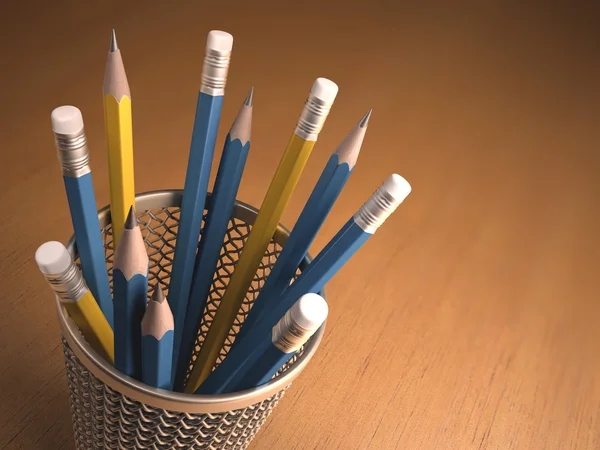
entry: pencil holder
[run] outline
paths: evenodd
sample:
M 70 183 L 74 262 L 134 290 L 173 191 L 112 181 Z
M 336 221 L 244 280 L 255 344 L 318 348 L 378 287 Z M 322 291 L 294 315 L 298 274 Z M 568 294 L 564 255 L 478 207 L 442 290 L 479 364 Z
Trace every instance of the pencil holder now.
M 299 375 L 316 351 L 324 331 L 324 324 L 270 382 L 260 387 L 236 393 L 206 396 L 182 394 L 153 388 L 120 373 L 91 349 L 62 306 L 57 302 L 76 446 L 78 450 L 104 449 L 243 449 L 247 447 L 294 379 Z M 150 261 L 149 280 L 150 286 L 158 282 L 167 294 L 176 237 L 182 194 L 181 190 L 146 192 L 136 196 L 136 209 L 139 223 L 146 242 Z M 236 202 L 221 253 L 210 296 L 201 325 L 193 358 L 194 360 L 257 214 L 257 210 L 241 202 Z M 225 357 L 236 334 L 288 235 L 288 231 L 279 225 L 244 302 L 243 310 L 239 314 L 220 355 L 219 362 Z M 99 211 L 108 270 L 112 285 L 112 260 L 113 252 L 110 210 L 106 207 Z M 66 245 L 77 262 L 76 244 L 73 236 Z M 300 267 L 301 271 L 310 260 L 308 256 Z

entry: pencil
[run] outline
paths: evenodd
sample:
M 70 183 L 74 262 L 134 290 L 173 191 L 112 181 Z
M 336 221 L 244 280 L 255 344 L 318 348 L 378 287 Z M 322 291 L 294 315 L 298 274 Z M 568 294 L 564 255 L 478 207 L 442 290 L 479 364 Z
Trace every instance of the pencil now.
M 404 178 L 397 174 L 393 174 L 385 180 L 381 186 L 331 240 L 291 285 L 283 293 L 280 299 L 270 312 L 263 317 L 273 326 L 291 305 L 301 296 L 306 293 L 316 293 L 321 291 L 325 285 L 363 244 L 367 241 L 404 200 L 410 194 L 411 186 Z M 273 318 L 279 314 L 277 321 Z M 262 319 L 255 324 L 262 323 Z
M 286 313 L 282 319 L 270 330 L 251 330 L 247 336 L 254 344 L 250 352 L 240 352 L 232 348 L 223 362 L 213 371 L 196 392 L 196 394 L 216 394 L 238 392 L 265 384 L 270 381 L 273 377 L 308 340 L 319 328 L 327 318 L 328 308 L 327 302 L 319 294 L 306 294 L 299 299 Z
M 198 248 L 198 252 L 195 260 L 191 291 L 183 329 L 177 372 L 175 378 L 177 391 L 181 388 L 195 344 L 199 326 L 207 300 L 228 224 L 232 214 L 234 203 L 250 147 L 250 140 L 252 116 L 253 90 L 251 90 L 241 108 L 226 138 L 202 235 Z
M 68 314 L 77 326 L 85 339 L 95 351 L 101 355 L 112 364 L 114 363 L 114 336 L 111 328 L 88 287 L 80 271 L 74 263 L 67 249 L 61 242 L 50 241 L 43 244 L 36 250 L 35 259 L 40 271 L 44 275 L 60 302 L 66 309 Z
M 142 381 L 147 384 L 158 388 L 167 389 L 171 386 L 171 378 L 174 325 L 173 316 L 158 282 L 151 299 L 148 303 L 141 325 L 142 335 Z
M 297 124 L 295 131 L 289 142 L 271 183 L 225 292 L 186 385 L 186 392 L 194 392 L 211 372 L 250 285 L 279 222 L 284 209 L 290 198 L 332 106 L 338 91 L 338 86 L 333 82 L 324 78 L 318 78 L 314 83 Z
M 240 342 L 264 311 L 268 311 L 279 298 L 280 294 L 288 287 L 299 266 L 341 192 L 356 163 L 366 131 L 371 112 L 370 110 L 350 132 L 331 156 L 324 169 L 288 238 L 267 279 L 236 337 L 234 345 Z
M 347 223 L 342 228 L 282 295 L 277 302 L 273 303 L 271 308 L 263 313 L 261 317 L 248 332 L 243 340 L 231 348 L 229 354 L 221 364 L 215 369 L 215 377 L 228 377 L 229 371 L 238 370 L 226 361 L 231 357 L 238 359 L 240 355 L 253 354 L 255 347 L 260 345 L 260 337 L 269 332 L 282 318 L 295 302 L 305 294 L 320 292 L 323 287 L 342 266 L 396 209 L 408 195 L 411 189 L 407 181 L 399 175 L 393 174 L 383 184 Z M 221 375 L 216 374 L 217 369 Z M 236 365 L 242 364 L 238 361 Z
M 81 111 L 76 107 L 66 105 L 54 109 L 51 114 L 51 120 L 59 162 L 62 168 L 63 178 L 76 240 L 76 244 L 84 277 L 94 298 L 98 303 L 106 319 L 112 328 L 113 321 L 113 304 L 105 258 L 105 253 L 98 216 L 91 170 L 89 163 L 89 154 Z
M 108 153 L 111 219 L 113 234 L 113 244 L 116 249 L 129 208 L 135 204 L 134 171 L 133 143 L 132 134 L 132 107 L 130 91 L 120 50 L 117 44 L 115 31 L 112 30 L 111 40 L 105 68 L 103 88 L 105 129 Z
M 148 276 L 149 262 L 144 241 L 132 206 L 131 205 L 122 233 L 122 238 L 116 248 L 114 258 L 113 269 L 115 341 L 115 367 L 127 375 L 140 380 L 142 369 L 141 344 L 141 322 L 145 312 L 148 287 Z
M 223 31 L 213 30 L 208 35 L 202 75 L 202 82 L 197 102 L 196 113 L 189 155 L 176 243 L 168 299 L 174 317 L 175 327 L 172 375 L 176 373 L 179 351 L 191 285 L 194 265 L 207 192 L 212 161 L 223 101 L 233 42 L 233 36 Z

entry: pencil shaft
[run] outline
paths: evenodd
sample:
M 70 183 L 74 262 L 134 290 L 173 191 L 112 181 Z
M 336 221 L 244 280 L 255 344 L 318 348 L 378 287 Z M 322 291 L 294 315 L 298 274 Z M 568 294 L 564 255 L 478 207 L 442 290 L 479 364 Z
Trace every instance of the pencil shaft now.
M 188 162 L 176 245 L 168 299 L 174 318 L 175 327 L 173 357 L 173 376 L 177 368 L 177 365 L 192 279 L 194 264 L 202 220 L 204 212 L 210 172 L 223 100 L 223 96 L 212 96 L 200 92 L 198 99 L 191 145 Z
M 281 368 L 295 353 L 295 351 L 291 353 L 284 353 L 272 344 L 261 357 L 249 366 L 245 374 L 236 383 L 229 386 L 222 393 L 232 392 L 236 392 L 260 386 L 270 381 L 273 377 Z
M 177 389 L 180 389 L 188 367 L 195 344 L 199 326 L 208 297 L 214 274 L 219 258 L 224 238 L 231 215 L 251 142 L 242 143 L 239 139 L 232 140 L 230 134 L 226 138 L 223 152 L 219 166 L 205 224 L 195 260 L 191 291 L 182 334 L 178 368 L 175 378 Z
M 113 326 L 113 304 L 106 264 L 104 246 L 102 241 L 91 172 L 76 178 L 63 176 L 79 256 L 83 275 L 92 294 L 98 303 L 106 319 L 111 327 Z
M 113 332 L 90 290 L 76 302 L 60 302 L 66 309 L 68 313 L 80 330 L 86 340 L 94 350 L 105 357 L 112 365 L 114 362 L 114 336 Z
M 352 217 L 299 276 L 283 293 L 281 300 L 274 310 L 277 314 L 282 311 L 281 317 L 301 295 L 308 293 L 319 293 L 325 285 L 341 268 L 350 258 L 372 235 L 363 231 L 355 222 Z M 276 321 L 271 326 L 275 325 Z
M 221 363 L 193 393 L 206 395 L 229 392 L 229 390 L 243 379 L 249 368 L 265 354 L 272 346 L 270 333 L 251 333 L 254 338 L 253 345 L 246 345 L 243 352 L 232 348 L 229 354 Z
M 317 256 L 309 266 L 283 294 L 261 317 L 248 331 L 244 338 L 231 348 L 229 354 L 223 361 L 208 377 L 204 382 L 199 392 L 231 392 L 230 389 L 239 389 L 251 364 L 259 359 L 256 355 L 255 347 L 261 347 L 265 341 L 270 342 L 271 330 L 301 296 L 307 293 L 317 293 L 341 267 L 371 235 L 365 232 L 356 225 L 352 217 Z
M 141 322 L 145 311 L 148 287 L 148 280 L 147 275 L 135 274 L 128 280 L 119 268 L 113 271 L 115 326 L 115 367 L 127 375 L 137 379 L 141 379 L 142 364 L 141 349 Z
M 135 204 L 134 172 L 131 101 L 128 96 L 123 96 L 119 101 L 110 93 L 104 97 L 105 130 L 107 140 L 109 172 L 110 198 L 114 249 L 121 235 L 124 223 L 131 206 Z
M 294 134 L 289 143 L 278 167 L 236 266 L 219 307 L 188 380 L 185 392 L 194 392 L 202 382 L 209 375 L 249 288 L 272 237 L 276 229 L 284 209 L 288 202 L 314 146 L 316 141 L 307 141 Z
M 158 388 L 169 389 L 171 385 L 173 341 L 174 331 L 167 331 L 158 341 L 153 335 L 147 335 L 142 337 L 142 381 L 147 384 Z
M 236 337 L 236 343 L 240 341 L 260 317 L 263 312 L 269 310 L 278 299 L 280 295 L 289 285 L 317 234 L 323 224 L 351 173 L 348 164 L 339 164 L 338 155 L 333 153 L 323 171 L 297 221 L 276 262 L 243 324 L 241 329 Z
M 332 278 L 351 257 L 372 235 L 363 231 L 351 218 L 291 285 L 281 295 L 278 301 L 271 304 L 272 308 L 268 311 L 253 325 L 260 330 L 271 330 L 299 298 L 304 294 L 320 292 L 328 281 Z

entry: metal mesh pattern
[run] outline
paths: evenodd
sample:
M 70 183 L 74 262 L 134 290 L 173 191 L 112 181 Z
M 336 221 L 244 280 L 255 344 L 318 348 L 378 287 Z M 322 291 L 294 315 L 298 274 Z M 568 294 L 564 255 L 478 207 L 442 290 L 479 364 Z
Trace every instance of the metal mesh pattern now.
M 269 398 L 246 408 L 215 414 L 192 414 L 153 408 L 121 394 L 105 384 L 88 371 L 63 339 L 63 344 L 75 438 L 78 450 L 103 449 L 245 449 L 284 393 L 285 388 Z M 149 280 L 149 296 L 156 281 L 168 293 L 180 211 L 178 206 L 138 212 L 137 216 L 146 243 L 150 261 Z M 248 223 L 233 217 L 229 223 L 210 293 L 191 360 L 195 360 L 251 228 Z M 218 363 L 225 357 L 236 335 L 281 249 L 273 240 L 268 248 L 220 355 Z M 102 232 L 108 269 L 112 287 L 112 265 L 113 255 L 112 228 L 109 224 Z M 303 354 L 302 347 L 276 376 L 284 372 Z
M 99 449 L 154 449 L 159 450 L 174 449 L 245 449 L 285 392 L 282 391 L 263 401 L 247 408 L 215 414 L 190 414 L 153 408 L 131 399 L 114 390 L 93 376 L 81 363 L 63 339 L 63 345 L 75 439 L 78 450 Z

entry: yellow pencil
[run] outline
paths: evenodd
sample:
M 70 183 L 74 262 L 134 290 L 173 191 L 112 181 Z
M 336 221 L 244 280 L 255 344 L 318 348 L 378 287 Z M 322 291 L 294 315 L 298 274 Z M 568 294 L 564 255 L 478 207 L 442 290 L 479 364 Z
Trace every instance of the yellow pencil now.
M 66 247 L 61 242 L 51 241 L 43 244 L 38 248 L 35 254 L 35 259 L 40 270 L 47 280 L 60 301 L 87 341 L 94 350 L 106 358 L 110 363 L 114 365 L 114 334 L 99 306 L 86 284 L 80 271 L 74 263 Z
M 117 45 L 115 33 L 113 29 L 110 47 L 107 59 L 103 87 L 105 128 L 108 151 L 110 194 L 110 200 L 113 235 L 113 244 L 115 249 L 129 210 L 135 201 L 132 126 L 131 95 L 120 51 Z
M 114 365 L 114 334 L 107 322 L 89 289 L 77 302 L 70 301 L 60 302 L 66 309 L 69 315 L 81 331 L 83 335 L 88 342 L 94 349 L 107 358 L 110 363 Z
M 271 239 L 275 232 L 283 212 L 290 198 L 332 106 L 338 91 L 338 86 L 333 82 L 324 78 L 318 78 L 314 83 L 297 124 L 296 129 L 287 146 L 244 247 L 211 326 L 208 331 L 185 388 L 185 392 L 193 394 L 210 373 L 231 328 Z

